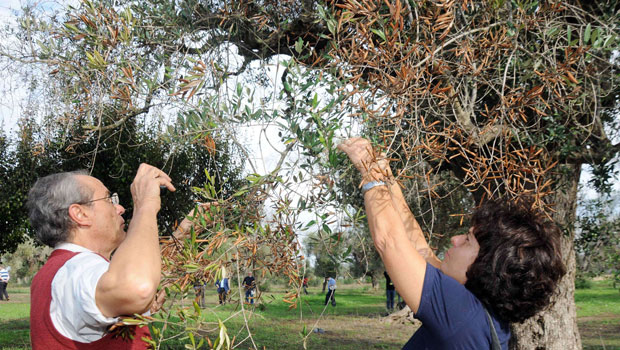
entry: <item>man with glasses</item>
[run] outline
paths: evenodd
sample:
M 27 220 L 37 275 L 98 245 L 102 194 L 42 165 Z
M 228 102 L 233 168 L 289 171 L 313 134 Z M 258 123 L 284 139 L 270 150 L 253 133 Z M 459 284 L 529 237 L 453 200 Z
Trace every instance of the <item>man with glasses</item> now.
M 153 301 L 160 280 L 161 263 L 156 216 L 161 207 L 160 186 L 175 191 L 170 178 L 161 170 L 146 164 L 141 164 L 131 187 L 134 206 L 133 216 L 127 232 L 122 214 L 126 211 L 120 204 L 117 194 L 109 191 L 102 182 L 82 171 L 55 174 L 39 179 L 30 191 L 28 199 L 29 218 L 38 240 L 47 245 L 55 248 L 48 260 L 34 278 L 31 287 L 31 337 L 33 349 L 89 348 L 96 349 L 146 349 L 147 345 L 141 338 L 151 338 L 147 327 L 131 327 L 132 337 L 117 336 L 107 332 L 108 327 L 118 321 L 120 316 L 146 313 Z

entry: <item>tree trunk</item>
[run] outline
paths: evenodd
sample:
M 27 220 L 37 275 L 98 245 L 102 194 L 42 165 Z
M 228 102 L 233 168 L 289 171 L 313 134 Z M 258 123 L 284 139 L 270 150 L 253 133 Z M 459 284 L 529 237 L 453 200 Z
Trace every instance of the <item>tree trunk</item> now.
M 555 302 L 550 308 L 527 320 L 521 324 L 513 324 L 512 329 L 512 338 L 510 344 L 510 350 L 572 350 L 581 349 L 581 341 L 577 325 L 576 309 L 574 299 L 574 284 L 576 269 L 574 245 L 573 244 L 578 184 L 581 171 L 581 165 L 566 165 L 567 172 L 561 180 L 554 196 L 555 210 L 554 219 L 563 231 L 562 246 L 563 259 L 566 266 L 567 273 L 559 283 L 557 295 L 551 300 Z

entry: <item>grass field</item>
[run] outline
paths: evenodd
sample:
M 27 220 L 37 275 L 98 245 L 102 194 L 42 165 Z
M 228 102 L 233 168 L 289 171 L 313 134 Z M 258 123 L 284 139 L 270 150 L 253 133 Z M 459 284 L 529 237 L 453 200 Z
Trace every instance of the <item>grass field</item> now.
M 381 290 L 373 291 L 366 286 L 344 286 L 340 285 L 336 294 L 337 306 L 323 306 L 324 294 L 316 292 L 303 297 L 302 305 L 298 310 L 288 311 L 288 305 L 281 301 L 282 294 L 270 293 L 263 293 L 263 307 L 253 309 L 253 307 L 245 305 L 254 311 L 245 313 L 248 318 L 247 327 L 242 316 L 230 318 L 242 312 L 237 304 L 228 304 L 205 313 L 202 318 L 206 323 L 206 329 L 214 329 L 208 335 L 213 341 L 217 334 L 217 319 L 225 320 L 231 318 L 226 324 L 230 338 L 238 342 L 243 341 L 242 349 L 253 348 L 252 341 L 260 348 L 273 349 L 302 349 L 304 340 L 301 333 L 304 329 L 312 334 L 306 338 L 307 349 L 338 349 L 349 350 L 372 349 L 391 349 L 400 348 L 412 334 L 413 330 L 411 325 L 390 324 L 382 320 L 385 314 L 384 297 Z M 164 349 L 173 349 L 182 348 L 182 342 L 166 341 Z M 206 300 L 215 304 L 215 296 Z M 313 333 L 314 329 L 321 332 Z M 252 339 L 247 338 L 252 333 Z
M 262 294 L 262 306 L 245 311 L 246 324 L 239 304 L 218 305 L 213 290 L 207 290 L 207 305 L 200 318 L 201 328 L 208 331 L 196 331 L 197 339 L 206 334 L 213 342 L 217 336 L 217 319 L 224 320 L 230 337 L 235 344 L 242 343 L 237 349 L 253 348 L 252 342 L 260 349 L 303 349 L 304 338 L 301 333 L 304 329 L 311 334 L 305 338 L 307 349 L 339 349 L 350 350 L 373 349 L 399 349 L 414 332 L 413 325 L 388 323 L 384 319 L 384 298 L 382 289 L 374 291 L 366 285 L 340 285 L 336 295 L 337 304 L 336 308 L 323 306 L 324 296 L 316 290 L 304 298 L 300 309 L 288 311 L 288 304 L 281 301 L 283 293 L 269 292 Z M 578 321 L 584 349 L 620 350 L 620 294 L 617 289 L 613 289 L 609 281 L 595 281 L 591 289 L 582 289 L 576 291 L 576 302 L 578 310 Z M 9 350 L 29 349 L 29 296 L 27 288 L 13 288 L 9 287 L 11 301 L 0 302 L 0 349 Z M 164 335 L 167 339 L 160 349 L 185 349 L 186 339 L 180 339 L 173 323 L 167 323 Z M 177 319 L 170 319 L 178 324 L 184 323 Z M 157 323 L 159 329 L 164 323 Z
M 607 280 L 593 282 L 593 287 L 589 289 L 581 289 L 576 291 L 575 299 L 577 307 L 577 312 L 579 328 L 582 337 L 583 349 L 588 350 L 600 349 L 611 350 L 620 350 L 620 294 L 618 290 L 613 288 L 611 281 Z
M 30 336 L 29 323 L 30 301 L 28 288 L 15 288 L 9 283 L 8 292 L 10 297 L 10 301 L 0 301 L 0 349 L 7 350 L 15 350 L 30 349 L 29 334 Z

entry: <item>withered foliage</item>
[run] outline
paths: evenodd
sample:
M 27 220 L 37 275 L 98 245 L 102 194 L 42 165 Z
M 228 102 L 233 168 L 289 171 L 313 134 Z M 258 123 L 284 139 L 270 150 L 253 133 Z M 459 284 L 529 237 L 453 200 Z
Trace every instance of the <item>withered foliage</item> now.
M 260 212 L 265 198 L 261 190 L 254 190 L 245 194 L 242 201 L 238 199 L 221 200 L 213 203 L 188 218 L 193 224 L 191 230 L 176 230 L 174 235 L 161 238 L 161 249 L 164 266 L 164 279 L 160 296 L 164 295 L 166 288 L 174 286 L 175 290 L 181 291 L 199 281 L 212 285 L 221 278 L 223 270 L 229 271 L 227 277 L 232 278 L 243 277 L 248 272 L 252 272 L 258 280 L 270 279 L 274 276 L 286 277 L 294 290 L 300 289 L 302 274 L 300 262 L 304 258 L 298 255 L 300 249 L 298 241 L 291 225 L 287 223 L 283 213 L 267 221 Z M 298 295 L 295 290 L 287 299 Z
M 617 62 L 610 58 L 612 48 L 619 46 L 617 25 L 603 23 L 577 3 L 561 1 L 523 2 L 496 1 L 442 0 L 415 2 L 346 0 L 330 2 L 336 27 L 331 34 L 332 44 L 328 63 L 354 89 L 351 100 L 360 110 L 359 116 L 386 151 L 404 165 L 401 176 L 428 179 L 442 169 L 451 169 L 474 194 L 477 200 L 500 196 L 511 198 L 526 195 L 534 198 L 536 206 L 550 210 L 544 198 L 553 193 L 559 164 L 595 162 L 616 153 L 619 145 L 612 145 L 602 124 L 617 108 Z M 432 166 L 423 171 L 422 162 Z M 433 184 L 426 189 L 433 195 Z
M 439 170 L 451 169 L 480 201 L 487 197 L 531 195 L 539 207 L 549 209 L 542 199 L 553 192 L 558 164 L 600 163 L 613 158 L 620 146 L 612 143 L 605 129 L 616 110 L 618 88 L 617 59 L 612 53 L 619 47 L 618 16 L 613 2 L 584 3 L 577 1 L 502 1 L 443 0 L 407 1 L 333 0 L 323 4 L 313 1 L 185 1 L 172 8 L 131 3 L 115 9 L 93 0 L 70 12 L 64 26 L 50 30 L 56 50 L 67 49 L 66 55 L 44 60 L 72 91 L 73 106 L 63 114 L 66 121 L 86 120 L 97 131 L 118 128 L 124 121 L 149 112 L 155 104 L 184 106 L 183 100 L 198 102 L 205 100 L 195 94 L 220 87 L 225 80 L 244 71 L 250 62 L 283 53 L 314 69 L 330 68 L 340 79 L 356 113 L 391 155 L 403 163 L 403 175 L 428 179 Z M 235 45 L 243 62 L 231 64 L 225 43 Z M 416 171 L 424 161 L 432 165 L 428 171 Z M 152 74 L 163 67 L 167 74 Z

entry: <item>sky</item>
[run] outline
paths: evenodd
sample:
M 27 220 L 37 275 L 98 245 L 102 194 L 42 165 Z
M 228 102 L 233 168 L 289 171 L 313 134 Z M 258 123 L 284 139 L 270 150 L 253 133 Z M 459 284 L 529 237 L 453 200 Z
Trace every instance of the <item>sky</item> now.
M 17 119 L 19 108 L 19 101 L 24 98 L 25 93 L 15 86 L 15 80 L 17 79 L 11 77 L 10 67 L 0 67 L 0 79 L 1 77 L 0 88 L 3 94 L 3 98 L 0 101 L 0 126 L 8 133 L 12 132 L 15 128 L 15 123 Z M 0 23 L 3 25 L 15 25 L 15 20 L 14 11 L 19 8 L 19 0 L 0 0 Z M 9 91 L 12 93 L 7 93 Z
M 0 66 L 0 92 L 3 96 L 0 100 L 0 127 L 8 134 L 15 132 L 17 128 L 16 124 L 21 112 L 28 100 L 27 91 L 20 83 L 19 75 L 15 74 L 14 66 L 8 65 Z M 36 5 L 40 10 L 53 12 L 55 10 L 61 9 L 64 5 L 75 4 L 79 3 L 79 0 L 0 0 L 0 26 L 17 26 L 16 18 L 21 12 L 22 5 Z M 0 38 L 4 44 L 10 43 L 12 38 Z

